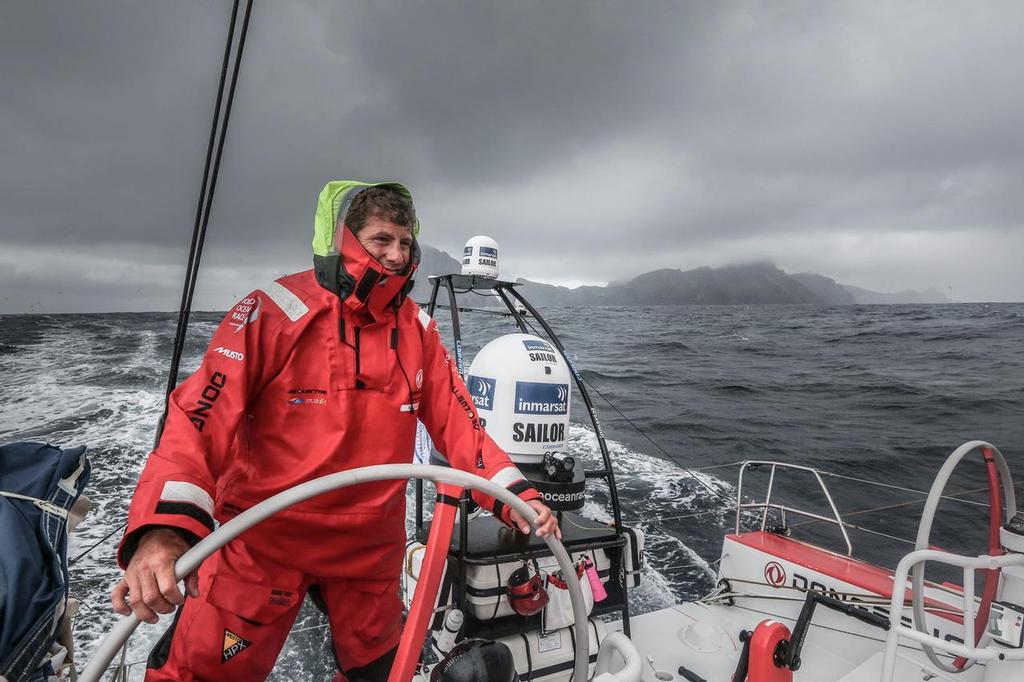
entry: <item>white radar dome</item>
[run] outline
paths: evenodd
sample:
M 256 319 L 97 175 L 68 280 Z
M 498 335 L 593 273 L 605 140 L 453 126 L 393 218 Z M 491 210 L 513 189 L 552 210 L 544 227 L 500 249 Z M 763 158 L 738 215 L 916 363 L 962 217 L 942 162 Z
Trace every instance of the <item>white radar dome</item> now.
M 516 464 L 541 464 L 546 452 L 565 450 L 570 418 L 570 370 L 557 350 L 550 342 L 535 336 L 521 333 L 502 336 L 485 345 L 475 357 L 466 380 L 472 398 L 488 433 Z
M 462 260 L 462 274 L 466 276 L 479 276 L 491 279 L 497 279 L 499 275 L 499 267 L 498 246 L 495 240 L 486 236 L 474 236 L 466 243 Z

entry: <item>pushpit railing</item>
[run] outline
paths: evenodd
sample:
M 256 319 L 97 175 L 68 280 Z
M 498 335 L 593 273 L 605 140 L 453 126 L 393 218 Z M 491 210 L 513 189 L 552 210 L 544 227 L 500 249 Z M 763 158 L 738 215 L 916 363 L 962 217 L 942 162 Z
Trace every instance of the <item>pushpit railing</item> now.
M 950 554 L 941 550 L 915 550 L 904 556 L 897 566 L 889 608 L 891 626 L 887 637 L 881 677 L 882 682 L 893 682 L 900 638 L 908 639 L 938 651 L 963 658 L 972 663 L 980 661 L 1024 661 L 1024 649 L 995 646 L 969 646 L 965 643 L 975 641 L 975 613 L 972 602 L 975 591 L 975 570 L 995 570 L 1010 566 L 1024 567 L 1024 554 L 1009 554 L 998 556 L 985 555 L 974 557 Z M 908 578 L 913 566 L 929 561 L 962 567 L 964 576 L 963 585 L 964 605 L 962 617 L 962 643 L 920 632 L 916 627 L 906 625 L 902 619 L 905 591 L 896 586 L 909 586 Z
M 735 531 L 738 535 L 741 531 L 741 522 L 743 511 L 749 509 L 761 510 L 760 530 L 764 531 L 767 527 L 768 513 L 773 509 L 780 513 L 782 525 L 786 526 L 786 514 L 788 513 L 836 525 L 840 530 L 847 549 L 846 556 L 852 556 L 852 545 L 844 523 L 832 498 L 818 471 L 811 467 L 772 461 L 745 461 L 740 468 L 737 495 Z M 772 501 L 776 473 L 777 469 L 796 470 L 812 474 L 829 505 L 832 513 L 831 517 L 778 503 Z M 749 467 L 751 471 L 762 466 L 770 467 L 768 486 L 764 500 L 759 502 L 743 502 L 744 475 Z

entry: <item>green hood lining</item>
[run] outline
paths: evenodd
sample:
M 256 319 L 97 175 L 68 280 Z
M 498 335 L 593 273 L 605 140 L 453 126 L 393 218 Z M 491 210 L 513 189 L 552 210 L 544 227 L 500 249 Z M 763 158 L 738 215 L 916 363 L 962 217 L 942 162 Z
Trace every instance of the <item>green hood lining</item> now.
M 354 276 L 345 269 L 342 257 L 334 245 L 338 216 L 343 216 L 359 191 L 372 186 L 390 186 L 411 200 L 411 192 L 402 184 L 395 182 L 367 182 L 343 180 L 328 182 L 319 195 L 314 226 L 313 250 L 314 271 L 321 286 L 334 293 L 343 301 L 351 294 L 356 284 Z M 412 275 L 419 263 L 421 255 L 418 243 L 419 224 L 418 219 L 412 230 L 414 238 L 406 285 L 396 298 L 397 305 L 411 292 L 413 285 Z
M 356 195 L 363 189 L 374 186 L 385 186 L 393 188 L 411 201 L 413 194 L 401 183 L 389 181 L 379 182 L 367 182 L 347 180 L 329 181 L 320 193 L 317 204 L 312 245 L 314 255 L 324 257 L 338 254 L 334 244 L 335 232 L 339 217 L 344 215 Z M 418 218 L 412 230 L 413 238 L 418 238 L 419 230 Z

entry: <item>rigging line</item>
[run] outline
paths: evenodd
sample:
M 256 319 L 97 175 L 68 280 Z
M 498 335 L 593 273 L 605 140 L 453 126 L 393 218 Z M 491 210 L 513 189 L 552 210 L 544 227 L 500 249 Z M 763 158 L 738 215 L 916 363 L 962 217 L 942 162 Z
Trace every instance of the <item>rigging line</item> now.
M 730 513 L 734 512 L 736 508 L 732 505 L 709 509 L 702 511 L 685 514 L 651 518 L 647 519 L 639 519 L 640 522 L 649 523 L 658 523 L 668 521 L 680 520 L 698 517 L 711 514 Z
M 652 439 L 634 422 L 628 417 L 606 396 L 595 386 L 583 376 L 583 371 L 577 372 L 580 380 L 596 393 L 614 410 L 641 435 L 672 462 L 682 469 L 685 473 L 723 502 L 729 502 L 725 497 L 696 475 L 691 469 L 684 465 L 675 457 L 670 454 L 656 442 Z M 523 320 L 536 336 L 540 336 L 533 324 L 528 320 Z
M 846 597 L 855 597 L 860 601 L 854 601 L 850 599 L 839 599 L 847 603 L 874 605 L 890 605 L 890 599 L 876 593 L 852 593 L 846 593 Z M 821 592 L 809 587 L 801 587 L 794 585 L 781 585 L 772 589 L 794 591 L 805 595 L 812 592 Z M 767 587 L 768 583 L 727 576 L 722 579 L 730 583 L 739 583 L 763 587 Z M 927 610 L 931 612 L 962 613 L 962 610 L 941 608 L 936 606 L 928 606 Z M 753 594 L 749 596 L 761 599 L 794 599 L 790 597 L 773 596 L 766 594 Z M 912 601 L 908 598 L 901 603 L 904 610 L 912 607 Z M 713 593 L 715 598 L 724 593 Z
M 234 0 L 224 52 L 220 78 L 215 103 L 203 173 L 186 268 L 186 274 L 183 285 L 176 329 L 173 356 L 165 395 L 170 394 L 175 386 L 184 334 L 184 330 L 187 326 L 188 316 L 185 310 L 194 264 L 196 248 L 200 232 L 203 208 L 206 199 L 211 163 L 216 142 L 216 136 L 219 122 L 224 90 L 234 37 L 239 0 Z
M 732 462 L 721 464 L 713 465 L 709 465 L 701 467 L 692 467 L 691 469 L 694 471 L 703 471 L 729 467 L 740 466 L 747 463 L 747 460 L 740 460 Z
M 912 546 L 916 545 L 915 541 L 895 536 L 879 531 L 843 521 L 842 524 L 844 527 L 857 530 L 907 544 Z
M 160 438 L 168 410 L 170 393 L 175 389 L 198 273 L 225 141 L 251 14 L 252 0 L 247 0 L 227 98 L 224 104 L 224 115 L 216 145 L 216 154 L 213 155 L 214 143 L 223 96 L 224 85 L 231 49 L 233 45 L 239 0 L 235 0 L 233 5 L 214 114 L 194 226 L 175 337 L 175 346 L 168 378 L 163 415 L 158 423 L 156 441 Z M 210 164 L 211 156 L 214 158 L 212 168 Z
M 886 639 L 874 637 L 849 631 L 848 629 L 844 629 L 827 626 L 812 621 L 809 626 L 838 633 L 844 635 L 881 643 L 885 643 Z M 752 608 L 745 606 L 735 606 L 730 608 L 735 608 L 767 616 L 778 619 L 784 618 L 795 622 L 794 618 Z M 899 643 L 897 647 L 910 650 L 919 650 L 911 644 L 905 644 Z M 953 656 L 939 652 L 939 655 L 953 660 Z
M 925 503 L 926 499 L 921 499 L 866 509 L 849 512 L 844 512 L 841 516 L 846 517 L 863 514 L 881 511 L 885 511 Z M 966 500 L 957 499 L 957 496 L 977 493 L 987 491 L 988 487 L 982 487 L 953 493 L 943 496 L 943 499 L 949 499 L 955 501 L 965 502 Z M 819 522 L 818 520 L 809 520 L 790 526 L 793 528 L 809 525 Z M 1014 488 L 1020 487 L 1024 482 L 1012 484 Z
M 588 380 L 580 372 L 580 379 L 590 388 L 596 393 L 624 419 L 642 436 L 671 461 L 681 468 L 684 472 L 719 499 L 727 502 L 726 498 L 707 483 L 699 478 L 690 468 L 684 465 L 674 456 L 669 453 L 648 435 L 615 405 L 598 389 Z
M 120 525 L 101 539 L 79 554 L 68 562 L 69 567 L 73 565 L 88 554 L 97 547 L 127 526 L 127 520 Z
M 828 476 L 863 483 L 880 487 L 888 488 L 927 496 L 929 492 L 896 485 L 883 483 L 846 475 L 816 469 L 817 473 Z M 987 503 L 970 500 L 964 500 L 943 495 L 942 499 L 951 499 L 955 501 L 987 507 Z M 985 487 L 978 492 L 988 490 Z
M 741 592 L 732 591 L 716 593 L 700 599 L 701 602 L 710 603 L 738 599 L 754 599 L 768 601 L 795 602 L 804 602 L 807 597 L 799 596 L 773 595 L 756 592 Z M 854 604 L 860 607 L 867 606 L 886 606 L 890 605 L 890 600 L 879 597 L 878 599 L 861 601 L 839 600 L 847 604 Z M 954 609 L 928 608 L 929 612 L 935 614 L 943 613 L 953 615 L 961 615 L 962 611 Z M 911 609 L 911 604 L 904 604 L 902 609 L 907 610 Z M 755 583 L 763 586 L 765 583 Z
M 730 507 L 725 507 L 688 514 L 647 519 L 640 519 L 638 523 L 645 523 L 660 527 L 665 531 L 670 530 L 663 525 L 663 521 L 669 521 L 680 520 L 699 517 L 711 514 L 715 514 L 726 513 L 734 510 Z M 911 545 L 915 545 L 915 542 L 907 539 L 898 537 L 869 528 L 850 523 L 843 521 L 844 527 L 853 529 Z

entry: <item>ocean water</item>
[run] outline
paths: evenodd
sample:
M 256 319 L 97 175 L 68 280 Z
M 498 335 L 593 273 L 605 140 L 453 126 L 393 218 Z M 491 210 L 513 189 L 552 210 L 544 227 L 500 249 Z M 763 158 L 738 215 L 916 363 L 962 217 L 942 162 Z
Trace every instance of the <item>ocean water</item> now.
M 1024 481 L 1024 304 L 962 304 L 935 306 L 734 306 L 542 309 L 583 374 L 612 452 L 624 521 L 647 531 L 647 563 L 643 586 L 630 594 L 633 612 L 646 612 L 710 590 L 723 534 L 734 528 L 739 460 L 777 460 L 819 469 L 843 519 L 859 527 L 849 531 L 855 555 L 890 567 L 912 546 L 925 492 L 946 455 L 966 440 L 985 439 L 1002 450 L 1019 481 Z M 76 627 L 80 663 L 114 622 L 107 594 L 120 575 L 113 558 L 119 533 L 102 540 L 122 523 L 135 480 L 152 445 L 172 344 L 174 317 L 168 314 L 0 315 L 0 442 L 39 440 L 62 446 L 88 445 L 94 467 L 89 492 L 95 509 L 69 540 L 72 558 L 99 543 L 72 566 L 72 594 L 84 602 Z M 984 551 L 987 516 L 984 471 L 979 462 L 966 462 L 946 492 L 965 493 L 941 505 L 932 542 L 959 553 Z M 272 677 L 278 680 L 328 680 L 333 668 L 321 616 L 305 607 Z M 829 511 L 824 496 L 809 473 L 779 472 L 774 485 L 778 501 L 818 513 Z M 463 316 L 467 364 L 489 338 L 515 330 L 509 320 L 489 315 Z M 597 439 L 578 398 L 572 406 L 571 450 L 578 458 L 597 463 Z M 197 314 L 190 328 L 182 376 L 194 370 L 220 315 Z M 836 528 L 789 516 L 794 535 L 843 549 Z M 140 662 L 163 628 L 143 625 L 132 639 L 126 660 Z M 744 500 L 761 499 L 766 488 L 766 466 L 745 476 Z M 608 516 L 606 491 L 594 483 L 586 511 L 595 516 Z M 446 312 L 438 311 L 439 322 L 448 329 Z M 131 677 L 141 679 L 142 665 L 135 665 Z

